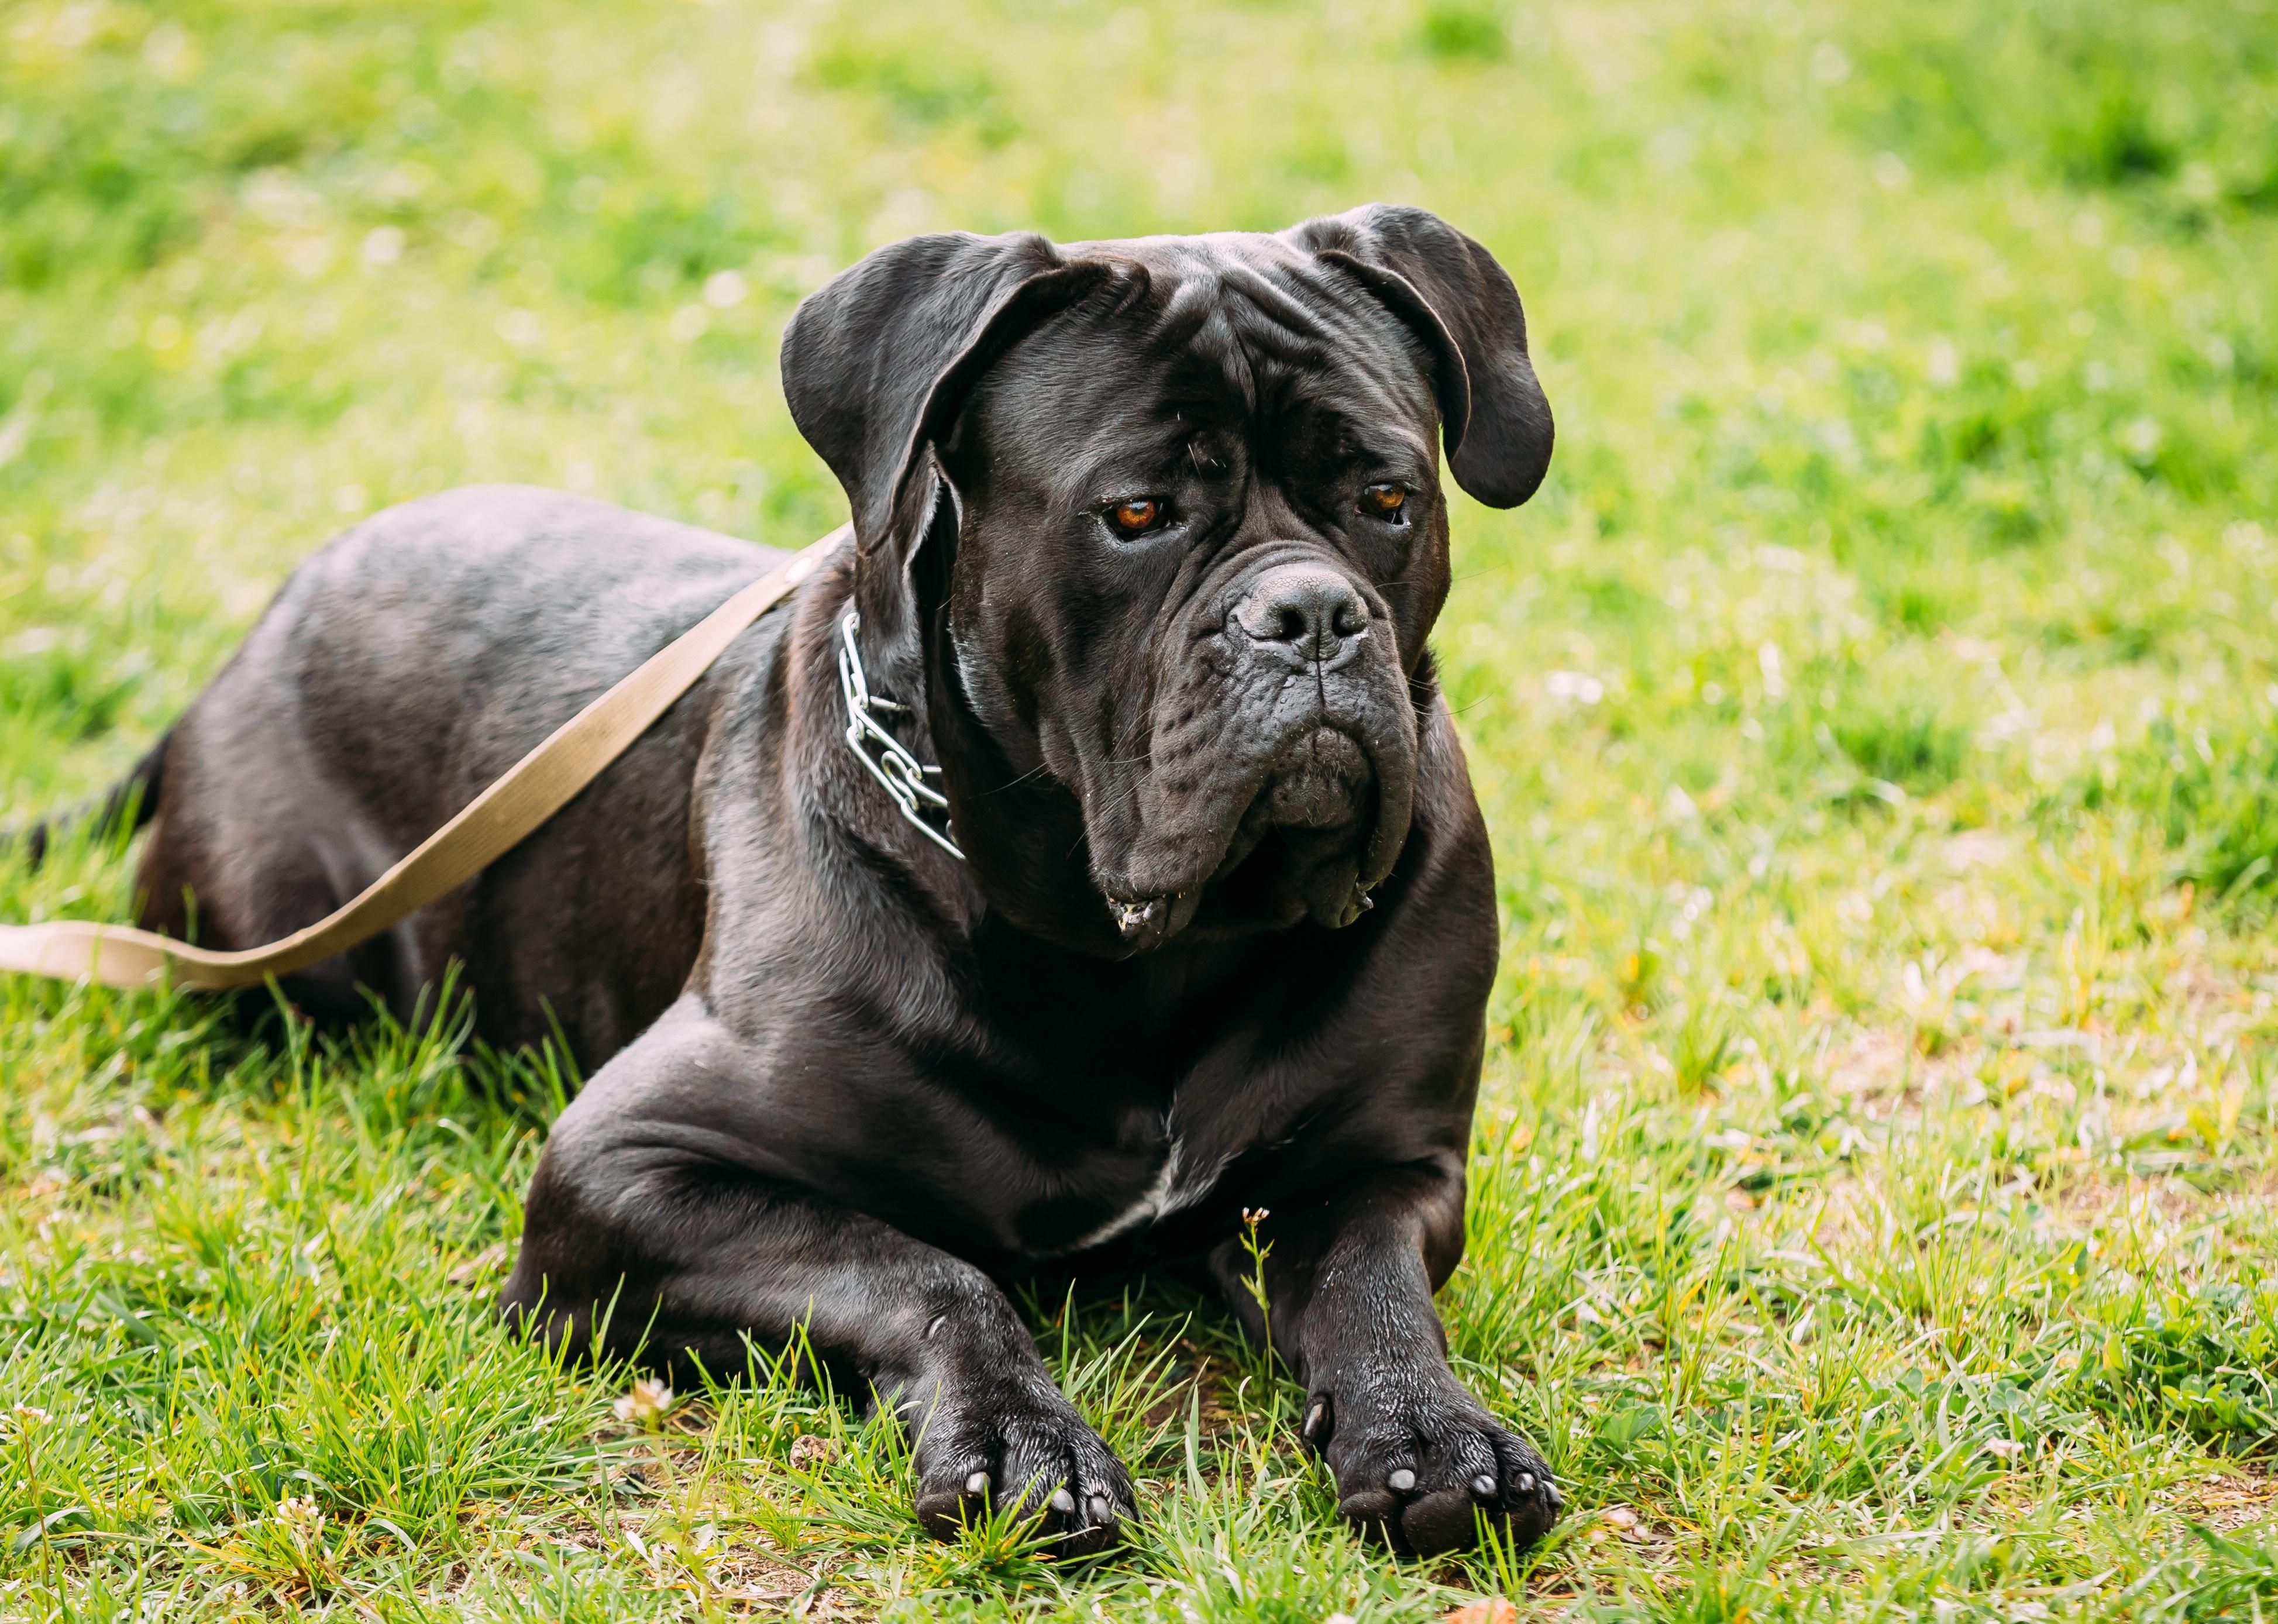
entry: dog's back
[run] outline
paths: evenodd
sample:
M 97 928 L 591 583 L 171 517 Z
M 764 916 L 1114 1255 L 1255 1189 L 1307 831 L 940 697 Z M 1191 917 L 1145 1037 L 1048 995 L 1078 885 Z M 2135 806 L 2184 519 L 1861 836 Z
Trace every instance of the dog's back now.
M 554 491 L 485 486 L 447 493 L 379 513 L 323 548 L 298 568 L 241 649 L 173 729 L 139 885 L 143 923 L 221 947 L 255 946 L 308 923 L 355 894 L 549 732 L 779 557 L 750 543 Z M 314 1014 L 355 1015 L 367 1007 L 358 981 L 404 1013 L 455 956 L 464 962 L 487 1038 L 506 1044 L 538 1039 L 545 1030 L 491 1030 L 547 1005 L 585 1061 L 603 1059 L 651 1021 L 678 991 L 700 938 L 701 900 L 684 835 L 707 685 L 701 684 L 632 749 L 662 770 L 608 773 L 537 835 L 467 887 L 347 957 L 290 980 L 287 993 Z M 517 892 L 542 886 L 574 941 L 504 931 Z M 610 854 L 608 862 L 554 862 L 563 851 Z M 623 944 L 608 956 L 574 950 L 597 938 Z

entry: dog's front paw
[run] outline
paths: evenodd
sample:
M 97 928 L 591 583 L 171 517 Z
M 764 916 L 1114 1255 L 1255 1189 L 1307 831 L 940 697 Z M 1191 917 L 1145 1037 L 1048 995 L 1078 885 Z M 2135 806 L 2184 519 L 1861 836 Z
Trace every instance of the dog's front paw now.
M 1061 1556 L 1090 1555 L 1122 1543 L 1125 1524 L 1136 1521 L 1135 1498 L 1128 1473 L 1108 1447 L 1057 1390 L 1008 1383 L 943 1396 L 921 1425 L 914 1451 L 919 1482 L 914 1509 L 922 1526 L 937 1539 L 955 1540 L 965 1527 L 981 1522 L 992 1506 L 1014 1505 L 1051 1539 L 1050 1551 Z
M 1476 1544 L 1481 1514 L 1522 1549 L 1538 1540 L 1558 1520 L 1563 1502 L 1546 1464 L 1530 1443 L 1501 1425 L 1450 1375 L 1409 1367 L 1370 1372 L 1310 1394 L 1301 1424 L 1305 1439 L 1324 1456 L 1337 1482 L 1341 1513 L 1365 1535 L 1381 1539 L 1402 1556 L 1429 1556 L 1468 1548 Z

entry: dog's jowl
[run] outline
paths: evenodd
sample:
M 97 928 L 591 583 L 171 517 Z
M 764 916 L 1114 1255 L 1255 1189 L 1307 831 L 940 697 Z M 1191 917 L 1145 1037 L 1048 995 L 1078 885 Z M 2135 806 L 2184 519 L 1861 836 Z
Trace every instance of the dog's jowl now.
M 1523 502 L 1542 478 L 1553 436 L 1512 281 L 1479 245 L 1421 211 L 1375 206 L 1282 232 L 1055 245 L 1036 236 L 923 236 L 878 250 L 806 301 L 784 337 L 781 371 L 796 423 L 846 487 L 855 535 L 559 816 L 468 887 L 286 989 L 304 1009 L 354 1014 L 370 987 L 403 1011 L 456 960 L 493 1043 L 566 1036 L 592 1079 L 554 1127 L 532 1185 L 506 1310 L 548 1338 L 728 1374 L 801 1329 L 841 1383 L 899 1412 L 914 1438 L 920 1519 L 944 1536 L 992 1499 L 1036 1512 L 1066 1552 L 1102 1549 L 1137 1514 L 1128 1473 L 1055 1387 L 1000 1282 L 1073 1271 L 1192 1270 L 1260 1334 L 1242 1214 L 1258 1208 L 1272 1339 L 1308 1390 L 1303 1433 L 1333 1470 L 1346 1515 L 1407 1553 L 1467 1545 L 1485 1516 L 1530 1539 L 1560 1506 L 1544 1463 L 1451 1375 L 1432 1298 L 1463 1248 L 1465 1161 L 1497 937 L 1488 843 L 1426 642 L 1450 580 L 1441 445 L 1457 485 L 1490 505 Z M 224 947 L 269 942 L 350 898 L 565 719 L 778 557 L 746 543 L 554 493 L 483 487 L 412 503 L 363 523 L 302 566 L 236 656 L 146 762 L 145 922 Z

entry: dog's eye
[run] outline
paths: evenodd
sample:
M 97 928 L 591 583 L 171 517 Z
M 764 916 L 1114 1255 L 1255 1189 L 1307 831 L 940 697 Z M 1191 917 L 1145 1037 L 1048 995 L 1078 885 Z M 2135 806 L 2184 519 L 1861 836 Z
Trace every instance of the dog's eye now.
M 1158 528 L 1167 518 L 1167 505 L 1159 500 L 1149 498 L 1137 498 L 1117 502 L 1108 509 L 1107 517 L 1117 532 L 1126 536 L 1139 536 Z
M 1366 486 L 1362 494 L 1358 509 L 1365 515 L 1388 521 L 1397 521 L 1403 517 L 1410 494 L 1408 488 L 1399 483 L 1387 482 Z

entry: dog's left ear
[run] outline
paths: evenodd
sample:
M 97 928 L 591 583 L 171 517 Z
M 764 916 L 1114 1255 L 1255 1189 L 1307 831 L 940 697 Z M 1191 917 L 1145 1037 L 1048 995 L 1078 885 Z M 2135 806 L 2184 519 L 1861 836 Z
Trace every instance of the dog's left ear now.
M 1284 240 L 1351 273 L 1410 327 L 1435 355 L 1435 384 L 1449 465 L 1460 486 L 1482 502 L 1499 508 L 1517 507 L 1533 494 L 1547 471 L 1554 440 L 1553 416 L 1530 363 L 1524 311 L 1512 280 L 1483 246 L 1421 208 L 1373 204 L 1303 223 L 1280 234 Z
M 933 501 L 933 443 L 947 432 L 978 374 L 1021 337 L 1119 273 L 1105 260 L 1065 258 L 1047 239 L 1031 233 L 990 237 L 959 233 L 913 237 L 876 250 L 803 301 L 786 328 L 781 348 L 780 373 L 794 422 L 839 479 L 849 497 L 858 547 L 858 587 L 866 624 L 888 639 L 903 632 L 910 562 L 927 526 Z

